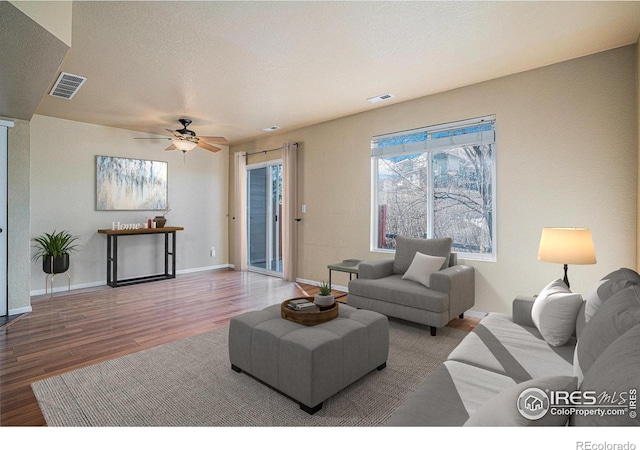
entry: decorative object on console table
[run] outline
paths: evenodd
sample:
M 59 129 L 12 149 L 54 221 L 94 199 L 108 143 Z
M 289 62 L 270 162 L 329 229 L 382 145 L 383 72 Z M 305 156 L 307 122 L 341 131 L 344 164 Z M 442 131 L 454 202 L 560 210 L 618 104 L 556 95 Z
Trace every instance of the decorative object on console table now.
M 334 296 L 331 293 L 331 289 L 330 285 L 323 281 L 319 286 L 320 292 L 314 296 L 314 303 L 321 309 L 325 309 L 333 305 L 335 302 Z
M 538 260 L 557 263 L 564 264 L 564 282 L 569 288 L 570 286 L 567 274 L 568 268 L 568 264 L 575 264 L 584 265 L 597 263 L 592 236 L 590 229 L 586 228 L 565 228 L 545 227 L 542 232 L 539 248 L 538 256 Z
M 156 216 L 152 221 L 156 223 L 156 228 L 160 228 L 164 227 L 167 221 L 166 216 L 170 210 L 170 208 L 167 208 L 163 213 L 162 215 L 158 216 Z

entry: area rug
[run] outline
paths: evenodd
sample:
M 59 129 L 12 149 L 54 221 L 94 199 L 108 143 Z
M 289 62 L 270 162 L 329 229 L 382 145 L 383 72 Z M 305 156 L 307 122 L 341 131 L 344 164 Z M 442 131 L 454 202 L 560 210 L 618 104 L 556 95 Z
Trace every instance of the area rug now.
M 428 328 L 390 319 L 390 347 L 387 367 L 380 371 L 375 370 L 325 401 L 322 409 L 313 416 L 303 412 L 297 403 L 250 376 L 231 370 L 228 354 L 228 327 L 223 328 L 149 349 L 33 383 L 32 387 L 48 426 L 97 426 L 101 427 L 184 426 L 258 427 L 277 426 L 381 426 L 393 412 L 455 348 L 467 332 L 446 327 L 438 330 L 438 336 L 431 337 Z

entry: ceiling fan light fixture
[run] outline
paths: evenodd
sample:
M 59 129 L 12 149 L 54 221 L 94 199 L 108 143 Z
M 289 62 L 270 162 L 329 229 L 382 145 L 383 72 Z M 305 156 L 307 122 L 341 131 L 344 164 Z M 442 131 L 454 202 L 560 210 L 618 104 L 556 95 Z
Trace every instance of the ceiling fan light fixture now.
M 193 150 L 197 145 L 197 143 L 186 140 L 185 140 L 176 139 L 172 140 L 173 145 L 178 149 L 184 152 L 187 152 Z

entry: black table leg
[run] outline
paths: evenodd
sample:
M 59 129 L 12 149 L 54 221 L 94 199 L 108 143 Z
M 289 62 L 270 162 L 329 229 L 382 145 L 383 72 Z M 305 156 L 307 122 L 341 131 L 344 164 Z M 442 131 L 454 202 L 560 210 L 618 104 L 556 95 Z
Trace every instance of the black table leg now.
M 118 262 L 118 242 L 117 235 L 113 235 L 112 258 L 112 286 L 117 286 L 118 284 L 117 268 Z
M 167 278 L 169 275 L 168 267 L 169 267 L 168 261 L 169 255 L 169 251 L 168 244 L 169 238 L 168 233 L 165 233 L 164 236 L 164 265 L 164 273 Z
M 176 244 L 176 235 L 175 231 L 173 232 L 172 233 L 172 245 L 171 249 L 172 261 L 172 277 L 174 277 L 175 279 L 176 273 L 176 256 L 175 252 Z
M 108 235 L 107 238 L 107 285 L 111 285 L 112 261 L 113 261 L 112 256 L 112 236 Z

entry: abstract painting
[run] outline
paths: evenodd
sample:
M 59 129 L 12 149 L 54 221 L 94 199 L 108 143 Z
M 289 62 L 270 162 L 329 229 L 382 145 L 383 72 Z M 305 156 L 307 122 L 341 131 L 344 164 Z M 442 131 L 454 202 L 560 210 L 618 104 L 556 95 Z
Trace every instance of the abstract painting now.
M 167 210 L 168 184 L 168 162 L 101 156 L 96 156 L 96 209 L 100 211 L 113 210 Z

